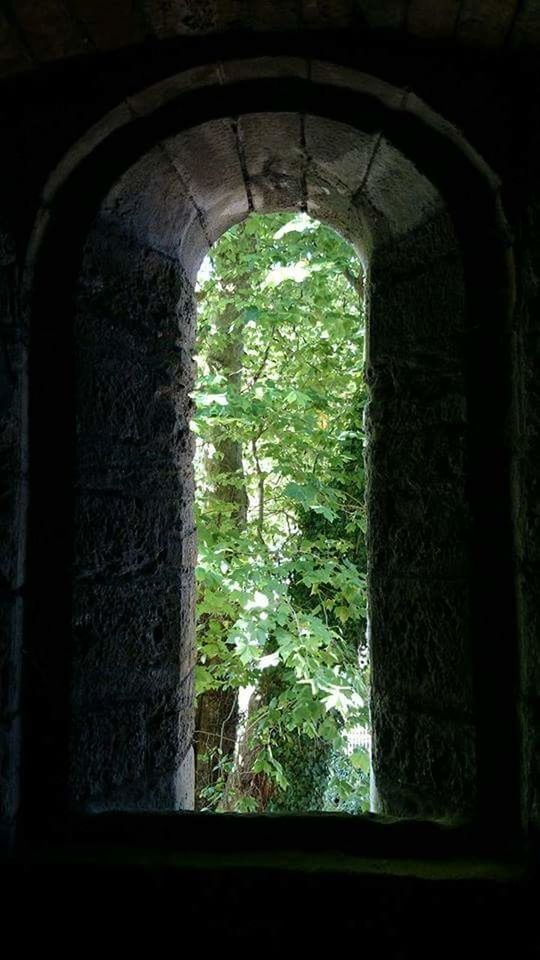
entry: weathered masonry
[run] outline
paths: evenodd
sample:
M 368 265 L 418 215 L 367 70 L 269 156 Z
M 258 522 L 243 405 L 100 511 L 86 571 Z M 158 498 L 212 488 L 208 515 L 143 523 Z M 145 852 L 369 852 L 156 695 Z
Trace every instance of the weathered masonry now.
M 540 95 L 537 57 L 540 35 L 535 3 L 307 3 L 142 3 L 115 13 L 103 4 L 46 2 L 37 13 L 15 1 L 3 15 L 1 106 L 0 248 L 2 473 L 2 572 L 0 824 L 5 847 L 24 859 L 39 847 L 114 844 L 187 847 L 246 849 L 328 846 L 377 858 L 517 853 L 534 858 L 540 794 L 540 710 L 538 494 L 540 415 L 537 314 Z M 190 418 L 195 316 L 193 281 L 207 249 L 224 231 L 252 213 L 300 209 L 336 228 L 356 246 L 366 271 L 368 338 L 366 374 L 370 392 L 367 451 L 374 775 L 379 812 L 422 821 L 412 833 L 374 821 L 208 821 L 193 815 L 193 644 L 195 543 Z M 474 913 L 480 902 L 458 881 L 447 901 L 427 884 L 434 902 Z M 392 879 L 379 895 L 363 880 L 381 923 L 401 895 Z M 508 917 L 527 901 L 507 880 Z M 204 912 L 202 888 L 193 881 L 192 909 Z M 435 817 L 455 824 L 447 839 L 429 821 Z
M 26 283 L 40 292 L 29 299 L 41 316 L 51 316 L 50 294 L 73 341 L 73 367 L 69 381 L 58 372 L 56 409 L 47 409 L 48 396 L 31 413 L 31 427 L 40 438 L 62 410 L 69 411 L 74 464 L 65 474 L 62 503 L 46 513 L 55 527 L 62 513 L 74 547 L 65 542 L 64 589 L 40 598 L 51 622 L 71 622 L 70 640 L 55 653 L 69 663 L 70 758 L 65 772 L 69 805 L 85 809 L 173 809 L 192 806 L 194 536 L 191 473 L 192 447 L 188 431 L 194 325 L 192 283 L 211 241 L 252 210 L 305 209 L 342 230 L 361 250 L 369 274 L 370 528 L 375 776 L 381 810 L 425 815 L 472 814 L 478 801 L 481 728 L 474 711 L 475 616 L 491 615 L 477 579 L 475 551 L 484 552 L 484 523 L 501 539 L 507 534 L 501 502 L 484 518 L 483 498 L 467 492 L 467 471 L 485 471 L 484 451 L 468 449 L 473 430 L 483 444 L 492 432 L 492 404 L 502 402 L 493 387 L 489 411 L 474 399 L 474 382 L 485 380 L 466 297 L 483 296 L 488 277 L 481 272 L 486 254 L 499 286 L 496 305 L 503 331 L 509 302 L 508 237 L 494 176 L 476 154 L 410 93 L 317 61 L 307 62 L 275 59 L 211 66 L 131 98 L 69 153 L 44 189 L 42 219 L 50 212 L 51 224 L 37 227 Z M 52 376 L 44 360 L 51 331 L 37 322 L 36 377 Z M 451 191 L 458 180 L 468 199 L 466 211 Z M 43 446 L 43 474 L 50 469 L 49 439 Z M 485 690 L 496 706 L 503 690 Z M 445 160 L 433 177 L 433 154 Z M 57 749 L 65 736 L 65 726 L 54 735 Z M 63 305 L 57 293 L 62 282 L 68 295 Z M 54 350 L 63 365 L 66 355 L 59 343 Z M 498 387 L 501 360 L 493 358 Z M 52 761 L 41 746 L 39 763 Z M 30 522 L 45 523 L 31 508 Z

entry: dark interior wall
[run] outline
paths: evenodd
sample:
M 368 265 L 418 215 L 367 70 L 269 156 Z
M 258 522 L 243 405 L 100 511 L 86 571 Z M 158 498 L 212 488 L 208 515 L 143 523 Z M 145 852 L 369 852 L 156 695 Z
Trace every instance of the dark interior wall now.
M 514 386 L 516 402 L 513 437 L 515 454 L 513 475 L 516 533 L 516 563 L 515 567 L 520 635 L 520 717 L 523 732 L 522 757 L 523 782 L 522 811 L 524 821 L 540 829 L 540 596 L 540 555 L 539 551 L 540 515 L 539 463 L 540 459 L 540 351 L 539 328 L 540 306 L 540 192 L 538 182 L 538 172 L 540 160 L 540 108 L 537 103 L 524 118 L 525 143 L 522 153 L 516 157 L 512 174 L 513 198 L 516 205 L 517 300 L 513 328 L 516 376 Z
M 385 138 L 314 116 L 289 113 L 259 113 L 216 121 L 163 140 L 116 183 L 105 199 L 103 229 L 112 231 L 111 241 L 100 240 L 106 252 L 126 234 L 172 256 L 178 255 L 192 271 L 194 253 L 252 207 L 258 211 L 307 208 L 348 233 L 373 260 L 371 273 L 370 364 L 375 391 L 375 425 L 373 442 L 386 458 L 386 470 L 375 467 L 368 509 L 371 518 L 373 567 L 370 586 L 374 614 L 372 631 L 376 680 L 374 685 L 375 765 L 381 808 L 394 813 L 448 815 L 473 811 L 475 802 L 474 728 L 470 701 L 466 700 L 461 728 L 455 729 L 454 680 L 461 667 L 471 686 L 466 570 L 461 571 L 465 586 L 454 605 L 444 594 L 445 585 L 456 593 L 456 583 L 441 583 L 433 566 L 433 553 L 466 552 L 468 545 L 456 541 L 464 532 L 445 516 L 440 524 L 433 523 L 442 492 L 454 510 L 464 504 L 463 473 L 453 476 L 450 464 L 455 451 L 438 453 L 439 490 L 426 483 L 425 461 L 430 459 L 430 441 L 445 445 L 437 412 L 437 390 L 443 391 L 440 418 L 452 418 L 448 408 L 449 375 L 463 378 L 463 353 L 456 344 L 455 326 L 464 328 L 463 284 L 455 239 L 437 193 Z M 92 649 L 101 673 L 122 679 L 119 658 L 130 664 L 131 644 L 102 617 L 103 600 L 95 590 L 82 594 L 80 619 L 97 621 Z M 147 295 L 136 273 L 126 273 L 118 298 L 111 298 L 113 312 L 133 314 L 140 320 L 133 330 L 142 346 L 152 329 L 145 317 Z M 126 702 L 122 735 L 142 746 L 142 720 L 131 699 Z M 87 411 L 106 409 L 111 390 L 94 383 L 86 402 Z M 121 767 L 117 775 L 117 801 L 131 807 L 130 772 Z M 396 482 L 408 448 L 407 503 L 397 507 Z M 419 445 L 403 444 L 404 428 L 409 438 L 418 430 L 422 406 L 432 429 Z M 424 520 L 409 510 L 411 482 L 416 484 L 418 511 L 429 511 Z M 101 549 L 114 550 L 114 532 L 100 528 Z M 448 269 L 444 282 L 433 291 L 431 278 L 442 262 Z M 88 673 L 78 647 L 73 654 L 83 687 Z M 435 598 L 423 632 L 417 623 L 431 593 Z M 427 555 L 421 572 L 412 554 L 421 539 Z M 82 771 L 88 754 L 86 737 L 76 735 Z M 396 105 L 405 101 L 401 92 L 382 88 L 382 96 Z M 419 577 L 417 607 L 411 608 L 411 572 Z M 178 623 L 165 626 L 169 646 L 179 642 Z M 115 256 L 104 259 L 113 276 L 124 277 Z M 464 417 L 464 385 L 459 383 L 460 401 L 452 397 L 458 416 Z M 96 808 L 91 793 L 81 791 L 78 800 L 87 810 Z M 333 70 L 316 64 L 312 76 L 328 81 Z M 394 398 L 385 404 L 383 380 L 394 384 Z M 110 289 L 100 278 L 100 259 L 94 266 L 94 285 Z M 435 357 L 426 393 L 426 355 Z M 139 517 L 131 517 L 135 535 L 146 530 Z M 455 762 L 447 776 L 443 770 L 449 750 Z M 93 756 L 102 764 L 100 744 L 93 744 Z M 247 73 L 250 65 L 239 65 L 233 76 Z M 443 684 L 447 692 L 446 703 L 436 692 Z M 181 717 L 182 738 L 191 726 Z M 409 629 L 404 629 L 402 609 L 409 618 Z M 397 301 L 391 278 L 401 287 Z M 431 631 L 442 641 L 436 650 Z M 100 295 L 102 304 L 109 310 L 107 295 Z M 464 653 L 460 661 L 456 656 L 456 643 Z M 414 397 L 419 372 L 421 393 Z M 115 394 L 116 380 L 106 373 Z M 152 739 L 148 736 L 145 749 L 152 751 Z M 101 802 L 114 806 L 113 798 Z
M 24 524 L 27 470 L 26 436 L 24 430 L 27 377 L 26 358 L 26 342 L 20 320 L 19 281 L 14 240 L 10 233 L 0 226 L 0 328 L 2 343 L 0 366 L 0 472 L 2 488 L 0 503 L 0 783 L 0 845 L 4 840 L 17 813 L 20 796 L 21 690 L 23 594 L 25 555 L 25 533 Z
M 384 134 L 384 111 L 398 115 L 397 133 L 407 148 L 406 125 L 413 123 L 444 152 L 448 129 L 406 93 L 372 79 L 317 63 L 311 66 L 311 82 L 334 83 L 348 91 L 349 107 L 339 89 L 340 116 L 354 115 L 359 95 L 365 107 L 366 129 L 291 111 L 227 114 L 235 97 L 273 105 L 293 89 L 280 75 L 305 77 L 303 63 L 270 64 L 276 87 L 231 87 L 232 100 L 217 108 L 210 70 L 193 78 L 202 91 L 198 109 L 225 110 L 225 117 L 178 134 L 174 84 L 165 86 L 165 132 L 146 139 L 147 152 L 113 182 L 103 202 L 100 228 L 87 245 L 74 334 L 76 409 L 75 587 L 74 592 L 75 647 L 66 633 L 64 656 L 72 666 L 64 681 L 74 690 L 70 785 L 71 801 L 87 810 L 176 808 L 190 792 L 190 774 L 183 760 L 191 739 L 192 602 L 182 607 L 181 594 L 192 591 L 192 575 L 181 554 L 194 555 L 190 524 L 174 521 L 190 489 L 181 479 L 190 473 L 185 393 L 175 397 L 175 382 L 185 391 L 192 375 L 188 347 L 194 317 L 173 308 L 180 297 L 189 313 L 189 291 L 178 280 L 193 275 L 209 241 L 250 210 L 307 209 L 346 232 L 369 262 L 369 378 L 372 390 L 370 516 L 372 635 L 374 669 L 375 773 L 380 809 L 393 813 L 447 816 L 476 812 L 477 729 L 472 700 L 475 637 L 471 619 L 471 545 L 465 456 L 468 386 L 465 382 L 465 295 L 460 250 L 438 191 L 403 153 Z M 455 133 L 452 149 L 495 206 L 495 184 Z M 269 66 L 232 65 L 219 78 L 223 87 Z M 149 116 L 164 98 L 153 93 L 130 106 L 136 118 Z M 111 120 L 133 129 L 131 114 L 120 111 Z M 313 90 L 313 102 L 332 93 L 329 85 Z M 54 213 L 58 175 L 48 189 Z M 159 609 L 165 595 L 170 600 L 169 617 Z M 105 187 L 110 176 L 108 162 L 101 161 Z M 425 165 L 433 170 L 434 160 L 428 147 Z M 149 475 L 144 458 L 154 463 Z
M 87 809 L 176 809 L 190 803 L 190 767 L 193 734 L 194 594 L 195 533 L 193 515 L 192 440 L 188 428 L 191 404 L 193 333 L 192 289 L 179 264 L 154 250 L 137 246 L 99 223 L 87 241 L 78 292 L 74 327 L 76 402 L 75 489 L 73 599 L 71 800 Z
M 455 76 L 455 66 L 454 73 L 450 71 L 448 75 L 442 76 L 443 71 L 438 72 L 434 67 L 434 60 L 428 63 L 423 74 L 419 61 L 415 60 L 414 64 L 406 57 L 402 57 L 399 63 L 393 65 L 390 72 L 401 73 L 403 80 L 407 79 L 408 74 L 411 77 L 416 89 L 422 92 L 421 88 L 424 87 L 424 91 L 428 96 L 432 104 L 437 105 L 437 102 L 448 107 L 447 114 L 454 119 L 460 119 L 466 128 L 468 134 L 475 134 L 472 139 L 482 141 L 482 147 L 487 149 L 488 156 L 490 148 L 493 153 L 493 160 L 497 160 L 494 144 L 499 144 L 501 139 L 500 131 L 490 140 L 490 122 L 494 125 L 499 103 L 503 102 L 502 98 L 498 101 L 494 91 L 497 85 L 496 83 L 487 82 L 483 74 L 483 80 L 484 90 L 481 83 L 469 87 L 472 92 L 467 104 L 458 100 L 453 83 Z M 22 127 L 22 132 L 17 141 L 16 148 L 12 153 L 8 152 L 8 158 L 3 159 L 4 164 L 9 164 L 17 154 L 24 157 L 24 168 L 27 173 L 26 182 L 28 186 L 28 192 L 20 198 L 21 217 L 18 223 L 18 228 L 20 232 L 18 240 L 24 235 L 24 223 L 25 211 L 28 215 L 26 220 L 28 224 L 35 209 L 36 201 L 36 192 L 35 187 L 44 179 L 47 172 L 46 165 L 55 154 L 57 158 L 61 152 L 60 144 L 62 140 L 66 146 L 73 137 L 73 133 L 83 122 L 83 117 L 93 116 L 95 117 L 99 100 L 104 101 L 108 98 L 112 100 L 114 83 L 121 85 L 122 80 L 119 76 L 107 91 L 103 90 L 106 85 L 104 81 L 98 82 L 94 88 L 99 87 L 98 95 L 93 102 L 91 97 L 84 103 L 84 98 L 78 100 L 73 92 L 73 102 L 74 108 L 72 112 L 67 111 L 65 116 L 60 116 L 65 110 L 57 111 L 54 128 L 55 132 L 47 149 L 45 156 L 42 160 L 44 166 L 40 167 L 40 161 L 32 156 L 32 146 L 35 141 L 36 132 L 46 126 L 47 108 L 54 116 L 55 108 L 47 100 L 47 94 L 44 90 L 35 101 L 41 100 L 41 105 L 46 104 L 46 109 L 42 119 L 37 120 L 37 111 L 32 117 L 32 107 L 28 111 L 29 119 Z M 92 588 L 90 583 L 91 577 L 95 577 L 99 564 L 103 562 L 104 557 L 98 558 L 99 563 L 88 564 L 89 555 L 94 554 L 94 560 L 96 559 L 94 550 L 91 544 L 91 538 L 107 511 L 100 508 L 100 494 L 96 498 L 95 493 L 91 493 L 94 498 L 92 506 L 88 505 L 88 509 L 85 508 L 84 521 L 88 526 L 88 537 L 85 533 L 82 551 L 82 578 L 80 582 L 82 598 L 83 591 L 91 592 Z M 123 565 L 126 554 L 141 555 L 147 550 L 150 542 L 149 554 L 153 553 L 157 544 L 159 554 L 161 542 L 158 535 L 154 539 L 154 533 L 150 534 L 150 541 L 143 538 L 144 542 L 141 547 L 139 543 L 132 544 L 120 543 L 113 524 L 109 526 L 111 537 L 111 553 L 105 559 L 105 567 L 110 574 L 117 563 L 117 569 L 121 571 L 125 569 Z M 448 417 L 449 421 L 447 435 L 452 434 L 455 445 L 450 449 L 446 449 L 443 458 L 449 470 L 453 471 L 460 458 L 460 444 L 459 437 L 463 425 L 460 419 L 461 414 L 458 401 L 453 408 L 450 403 L 451 410 L 446 409 L 443 413 L 443 417 Z M 449 686 L 448 697 L 444 704 L 444 709 L 440 715 L 444 714 L 448 716 L 452 715 L 452 724 L 456 721 L 464 735 L 459 737 L 459 743 L 466 752 L 469 748 L 470 740 L 467 733 L 469 718 L 468 707 L 466 703 L 456 707 L 455 701 L 455 690 L 451 691 Z M 458 509 L 457 514 L 451 514 L 445 519 L 441 513 L 437 511 L 437 536 L 442 535 L 445 545 L 442 553 L 446 554 L 449 544 L 449 540 L 444 540 L 450 527 L 455 523 L 455 528 L 451 528 L 457 542 L 462 543 L 463 537 L 463 532 L 467 525 L 467 517 L 461 514 Z M 115 786 L 110 781 L 106 784 L 107 777 L 103 776 L 104 768 L 102 768 L 91 775 L 91 783 L 87 782 L 81 789 L 85 790 L 90 789 L 90 794 L 95 798 L 97 807 L 102 802 L 105 795 L 110 799 L 106 802 L 115 803 L 114 796 Z M 327 167 L 322 177 L 313 177 L 310 196 L 313 202 L 313 208 L 316 215 L 320 215 L 325 219 L 331 219 L 328 204 L 325 208 L 323 200 L 328 186 Z M 96 717 L 101 713 L 104 725 L 110 722 L 104 718 L 103 702 L 100 706 L 94 698 L 96 684 L 83 681 L 79 690 L 80 700 L 80 709 L 88 711 L 90 709 L 94 712 Z M 407 809 L 411 813 L 417 807 L 427 802 L 432 774 L 429 764 L 423 770 L 417 769 L 421 776 L 422 784 L 419 796 L 424 798 L 418 803 L 410 793 Z M 377 296 L 382 295 L 381 291 L 388 277 L 392 274 L 392 270 L 383 266 L 384 261 L 380 260 L 380 268 L 374 257 L 372 266 L 375 283 L 375 289 Z M 424 745 L 430 740 L 431 734 L 429 729 L 430 725 L 430 714 L 429 709 L 425 712 L 426 702 L 432 699 L 430 693 L 426 699 L 425 690 L 420 693 L 415 689 L 414 694 L 417 708 L 422 705 L 425 736 Z M 449 630 L 447 638 L 446 656 L 452 648 L 453 639 L 460 635 L 461 642 L 463 638 L 461 630 L 462 625 L 460 620 L 455 620 L 454 612 L 446 605 L 446 611 L 449 617 Z M 381 299 L 380 318 L 384 317 L 388 319 L 388 332 L 392 327 L 395 319 L 390 320 L 390 311 L 394 316 L 395 303 L 392 299 L 399 291 L 401 281 L 396 274 L 395 283 L 395 293 L 391 288 L 388 292 L 388 306 L 386 310 L 382 305 L 383 301 Z M 298 174 L 298 158 L 287 158 L 287 164 L 291 163 L 293 168 L 286 166 L 286 175 L 284 181 L 289 187 L 296 182 L 301 185 L 302 179 Z M 96 648 L 95 642 L 85 646 L 84 634 L 87 624 L 82 623 L 87 615 L 80 616 L 81 610 L 75 611 L 76 617 L 80 620 L 83 627 L 80 651 L 84 662 L 91 662 L 92 655 L 91 650 L 92 646 Z M 49 447 L 49 456 L 52 463 L 65 463 L 65 456 L 63 460 L 61 453 L 62 441 L 52 436 Z M 138 762 L 140 771 L 142 761 L 133 759 L 133 764 L 128 767 L 128 781 L 134 784 L 134 796 L 138 788 L 136 784 L 140 785 L 143 781 L 138 774 L 131 774 L 136 770 Z M 92 469 L 89 460 L 87 460 L 81 473 L 81 483 L 87 484 L 94 491 L 93 485 L 95 478 L 91 474 Z M 458 796 L 464 796 L 459 791 L 463 788 L 457 780 L 452 780 L 453 773 L 444 770 L 442 774 L 443 778 L 441 782 L 446 784 L 449 788 L 457 787 Z M 46 511 L 47 507 L 58 503 L 60 498 L 57 492 L 50 502 L 47 495 L 42 494 L 39 508 L 42 513 Z M 426 272 L 425 281 L 425 303 L 427 304 L 431 295 L 429 285 L 431 275 L 436 276 L 437 266 L 435 261 L 432 270 Z M 434 370 L 442 370 L 440 363 L 441 359 L 431 356 L 427 361 L 424 353 L 421 360 L 422 366 L 427 363 Z M 52 622 L 46 626 L 45 633 L 51 642 L 58 630 L 58 623 Z M 384 63 L 389 64 L 391 57 L 385 60 L 384 56 L 377 59 L 371 52 L 366 59 L 372 58 L 374 68 L 379 63 L 380 70 L 384 68 Z M 438 556 L 447 573 L 450 566 L 455 561 L 451 550 L 449 556 Z M 135 744 L 135 754 L 138 750 L 139 759 L 142 755 L 142 735 L 133 734 L 133 740 Z M 160 511 L 156 501 L 155 508 L 149 527 L 155 530 L 159 523 L 158 516 Z M 114 709 L 113 705 L 120 702 L 117 698 L 117 690 L 112 689 L 113 684 L 108 686 L 110 693 L 110 710 Z M 62 531 L 54 530 L 54 523 L 50 524 L 50 535 L 55 538 L 57 545 L 62 542 Z M 253 157 L 254 171 L 256 175 L 257 168 L 264 169 L 265 157 L 257 158 L 256 153 Z M 439 758 L 439 767 L 444 766 L 441 754 L 437 755 L 437 749 L 435 744 L 433 751 L 429 755 L 436 765 Z M 388 398 L 388 379 L 381 376 L 380 382 L 381 398 L 385 392 Z M 412 301 L 419 282 L 410 278 L 409 295 Z M 484 104 L 489 101 L 491 122 L 486 114 L 481 115 L 479 104 Z M 360 216 L 363 224 L 371 222 L 369 210 L 364 207 Z M 155 607 L 150 614 L 150 607 L 147 607 L 148 622 L 160 619 Z M 455 488 L 459 489 L 462 479 L 459 472 L 459 467 L 456 467 L 454 478 Z M 107 609 L 106 614 L 109 624 L 115 617 L 112 603 Z M 43 549 L 41 555 L 41 571 L 42 573 L 47 561 L 47 550 Z M 127 644 L 131 643 L 130 637 L 134 636 L 129 625 L 124 624 L 126 631 Z M 65 589 L 68 581 L 62 574 L 59 578 L 60 588 Z M 396 445 L 396 456 L 402 463 L 404 455 Z M 377 304 L 372 296 L 373 321 L 376 316 Z M 398 559 L 406 566 L 405 554 L 407 545 L 406 542 L 403 546 L 405 552 Z M 146 694 L 150 686 L 146 682 L 138 688 L 137 697 L 144 686 Z M 416 469 L 412 459 L 408 459 L 410 472 L 414 473 Z M 7 199 L 7 207 L 13 211 L 14 198 Z M 382 599 L 383 604 L 387 599 L 390 603 L 389 592 L 385 589 Z M 428 550 L 431 542 L 431 534 L 426 534 L 426 550 Z M 459 609 L 463 610 L 467 601 L 461 596 Z M 441 606 L 437 607 L 437 600 L 435 600 L 435 611 L 434 618 L 438 617 Z M 390 506 L 399 523 L 398 513 L 393 502 Z M 533 591 L 533 575 L 528 581 L 531 596 Z M 379 468 L 382 476 L 388 465 L 380 463 Z M 411 633 L 413 647 L 420 653 L 420 649 Z M 430 504 L 426 501 L 426 512 L 422 516 L 429 517 Z M 531 779 L 534 780 L 534 761 L 531 759 Z M 167 298 L 168 305 L 179 291 L 175 288 L 174 295 L 171 291 L 171 299 Z M 452 308 L 450 299 L 444 309 L 451 313 Z M 45 578 L 49 580 L 49 590 L 54 578 L 45 573 Z M 326 143 L 331 152 L 332 146 L 332 139 L 326 138 Z M 156 358 L 150 360 L 150 365 L 163 363 Z M 399 678 L 397 684 L 403 692 L 403 678 Z M 279 142 L 280 137 L 278 125 L 274 141 Z M 34 567 L 34 582 L 41 573 Z M 384 328 L 385 324 L 379 323 L 381 334 L 384 339 Z M 61 351 L 61 332 L 58 337 L 57 346 Z M 467 689 L 459 691 L 467 701 Z M 51 353 L 55 352 L 53 347 L 50 343 L 46 349 Z M 118 508 L 115 513 L 115 521 L 119 515 L 119 510 L 123 508 L 117 504 Z M 422 571 L 418 570 L 417 583 L 422 579 Z M 170 789 L 170 777 L 165 773 L 165 778 L 169 785 L 166 789 Z M 322 144 L 324 140 L 319 129 L 317 135 Z M 46 336 L 43 332 L 41 346 L 45 346 Z M 132 570 L 129 575 L 133 575 L 133 583 L 136 579 L 136 571 Z M 404 499 L 399 509 L 407 510 Z M 265 196 L 263 189 L 261 195 L 268 203 L 268 192 Z M 459 384 L 453 398 L 459 398 Z M 388 224 L 383 216 L 381 224 L 384 220 L 384 229 L 387 230 Z M 183 615 L 176 609 L 174 614 L 175 618 Z M 7 107 L 6 112 L 9 121 L 11 107 Z M 444 811 L 450 809 L 446 797 Z M 437 78 L 438 85 L 433 86 L 433 77 Z M 391 193 L 387 198 L 391 207 L 392 197 Z M 429 668 L 424 673 L 427 679 L 430 674 Z M 463 768 L 465 772 L 469 769 L 466 761 Z M 380 388 L 374 381 L 374 391 Z M 39 678 L 36 676 L 36 686 L 40 685 Z M 160 267 L 155 276 L 161 275 L 161 267 Z M 47 381 L 47 375 L 43 374 L 43 382 Z M 89 301 L 83 308 L 90 309 Z M 496 667 L 496 671 L 501 671 L 501 664 Z M 376 140 L 377 133 L 369 135 Z M 532 639 L 528 649 L 533 650 Z M 152 697 L 148 694 L 148 702 L 150 705 Z M 440 788 L 438 796 L 442 797 L 443 792 Z M 319 200 L 319 206 L 315 206 L 315 199 Z M 489 322 L 485 323 L 485 329 L 489 329 Z M 402 584 L 403 596 L 405 595 L 405 586 Z M 399 627 L 400 636 L 402 636 L 403 628 Z M 429 630 L 431 625 L 427 624 L 424 629 Z M 204 77 L 206 68 L 202 68 L 202 74 Z M 285 149 L 285 137 L 281 146 Z M 119 585 L 119 592 L 123 591 L 123 586 Z M 465 85 L 462 80 L 462 92 L 464 91 Z M 53 88 L 55 81 L 58 85 L 58 78 L 52 82 Z M 451 382 L 453 373 L 449 375 L 449 382 Z M 134 756 L 131 751 L 128 751 L 129 757 Z M 510 651 L 510 660 L 515 652 Z M 103 675 L 100 684 L 100 689 L 103 685 Z M 459 567 L 459 556 L 455 562 Z M 391 784 L 387 779 L 387 790 Z M 274 196 L 269 184 L 270 195 Z M 166 578 L 165 570 L 163 572 L 164 582 Z M 467 652 L 465 647 L 464 654 L 466 660 Z M 376 173 L 376 169 L 372 166 L 372 172 Z M 490 272 L 486 269 L 486 279 Z M 164 770 L 167 765 L 169 761 L 166 759 Z M 166 336 L 172 335 L 170 329 Z M 68 530 L 65 537 L 69 540 Z M 396 606 L 396 618 L 399 613 Z M 509 109 L 506 101 L 505 110 Z M 459 580 L 460 575 L 458 570 L 457 580 Z M 83 70 L 79 77 L 85 75 Z M 171 667 L 171 678 L 174 672 Z M 138 254 L 134 256 L 136 263 Z M 36 505 L 36 497 L 34 497 L 34 505 Z M 84 657 L 88 657 L 88 661 L 84 661 Z M 144 725 L 141 720 L 140 729 Z M 92 451 L 88 450 L 89 458 Z M 208 82 L 208 75 L 206 74 L 206 82 Z M 256 138 L 257 130 L 255 129 L 254 133 Z M 170 376 L 170 370 L 165 376 Z M 454 588 L 459 592 L 459 586 Z M 90 634 L 93 628 L 90 624 Z M 452 713 L 455 707 L 457 713 Z M 81 755 L 85 754 L 83 747 Z M 486 87 L 490 88 L 486 94 Z M 477 123 L 476 134 L 474 128 Z M 90 569 L 90 576 L 86 575 Z M 487 650 L 490 643 L 486 643 Z M 450 686 L 454 687 L 453 680 Z M 143 288 L 145 282 L 142 278 Z M 111 75 L 112 74 L 108 74 L 108 81 Z M 55 460 L 58 453 L 59 459 Z M 157 778 L 152 782 L 157 783 Z M 336 196 L 340 192 L 336 190 Z M 173 288 L 175 283 L 171 281 Z M 141 313 L 141 321 L 144 319 Z M 61 679 L 61 673 L 57 677 Z M 128 737 L 132 737 L 131 731 Z M 454 623 L 450 622 L 453 617 Z M 533 497 L 531 492 L 531 503 Z M 108 662 L 106 657 L 104 663 Z M 442 808 L 438 807 L 440 813 Z M 93 298 L 96 295 L 94 290 Z M 425 400 L 425 393 L 422 398 Z M 90 708 L 90 701 L 93 702 Z M 290 138 L 286 138 L 288 143 Z M 271 152 L 275 152 L 273 147 Z M 111 362 L 115 358 L 111 357 Z M 160 369 L 164 369 L 163 364 Z M 531 708 L 529 713 L 533 713 Z M 404 780 L 408 780 L 405 775 Z M 108 562 L 111 566 L 107 567 Z M 448 575 L 447 580 L 451 579 Z M 134 679 L 130 676 L 129 680 Z M 431 809 L 434 809 L 433 803 Z M 39 494 L 37 498 L 39 502 Z
M 471 506 L 467 494 L 467 386 L 465 374 L 466 301 L 461 257 L 449 217 L 441 213 L 421 225 L 402 244 L 375 252 L 371 264 L 370 331 L 366 373 L 370 390 L 367 425 L 371 648 L 372 652 L 372 718 L 378 809 L 392 814 L 434 816 L 473 815 L 477 805 L 476 725 L 474 707 L 471 613 Z

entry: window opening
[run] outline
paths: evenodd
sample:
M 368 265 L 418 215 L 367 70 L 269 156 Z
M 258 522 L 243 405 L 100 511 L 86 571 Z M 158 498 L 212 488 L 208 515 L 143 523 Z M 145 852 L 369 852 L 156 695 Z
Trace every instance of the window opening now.
M 196 407 L 192 428 L 196 437 L 195 469 L 198 542 L 196 773 L 196 807 L 203 810 L 249 812 L 361 811 L 369 808 L 370 733 L 368 700 L 369 668 L 366 638 L 366 555 L 362 412 L 367 398 L 363 376 L 364 324 L 362 268 L 352 247 L 334 231 L 303 214 L 254 215 L 222 236 L 202 265 L 197 282 L 198 324 Z

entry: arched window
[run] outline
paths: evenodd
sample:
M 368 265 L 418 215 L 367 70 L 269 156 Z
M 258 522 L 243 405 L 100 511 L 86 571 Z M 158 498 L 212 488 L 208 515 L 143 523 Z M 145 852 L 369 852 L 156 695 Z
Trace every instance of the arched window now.
M 27 798 L 47 779 L 51 809 L 66 803 L 82 811 L 190 809 L 193 793 L 193 588 L 192 445 L 189 430 L 196 271 L 211 242 L 252 211 L 305 210 L 348 236 L 364 260 L 367 278 L 369 411 L 368 498 L 374 758 L 378 810 L 407 816 L 469 816 L 484 807 L 503 758 L 513 763 L 513 720 L 493 753 L 489 730 L 505 679 L 498 668 L 487 677 L 478 666 L 488 644 L 500 651 L 512 624 L 511 578 L 504 552 L 511 524 L 499 413 L 504 409 L 505 357 L 499 341 L 481 339 L 495 323 L 504 331 L 506 304 L 489 280 L 505 288 L 505 237 L 494 178 L 468 146 L 412 95 L 360 74 L 319 63 L 311 63 L 309 81 L 302 61 L 229 63 L 143 92 L 93 130 L 50 180 L 31 255 L 33 310 L 31 425 L 33 498 L 30 575 L 34 614 L 28 633 L 33 660 L 34 724 L 28 747 Z M 484 498 L 484 484 L 496 462 L 499 467 L 497 501 Z M 486 358 L 492 367 L 480 393 L 474 375 Z M 44 573 L 53 553 L 55 580 Z M 500 598 L 496 613 L 489 598 L 495 588 Z M 48 625 L 51 642 L 43 646 L 43 623 Z

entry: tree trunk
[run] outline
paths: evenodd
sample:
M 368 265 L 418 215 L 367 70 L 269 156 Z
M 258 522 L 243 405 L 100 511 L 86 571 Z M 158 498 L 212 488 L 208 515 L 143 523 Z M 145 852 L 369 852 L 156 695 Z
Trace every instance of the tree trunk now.
M 238 694 L 236 690 L 227 688 L 207 691 L 198 698 L 196 716 L 196 810 L 205 805 L 201 791 L 216 784 L 220 776 L 218 762 L 233 758 L 236 741 L 238 721 Z M 210 495 L 212 499 L 232 508 L 223 511 L 223 523 L 240 531 L 246 528 L 248 501 L 242 459 L 242 443 L 230 438 L 223 427 L 217 427 L 212 442 L 216 452 L 207 467 L 209 478 L 216 478 Z M 227 387 L 240 388 L 242 375 L 243 340 L 238 311 L 229 303 L 217 319 L 218 336 L 217 341 L 224 344 L 207 356 L 209 366 L 216 372 L 225 375 Z

